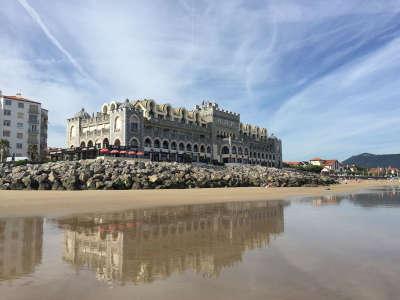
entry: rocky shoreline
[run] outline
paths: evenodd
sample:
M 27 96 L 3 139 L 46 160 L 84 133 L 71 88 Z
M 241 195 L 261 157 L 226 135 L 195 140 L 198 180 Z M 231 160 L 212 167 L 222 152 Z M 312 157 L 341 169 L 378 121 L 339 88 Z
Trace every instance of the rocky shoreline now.
M 293 187 L 327 185 L 337 183 L 334 179 L 316 174 L 284 169 L 279 169 L 248 165 L 223 167 L 218 166 L 171 163 L 143 162 L 124 160 L 84 160 L 80 161 L 73 161 L 53 162 L 42 164 L 30 164 L 23 166 L 0 165 L 0 189 L 5 190 L 114 190 L 137 189 L 170 189 L 226 187 Z

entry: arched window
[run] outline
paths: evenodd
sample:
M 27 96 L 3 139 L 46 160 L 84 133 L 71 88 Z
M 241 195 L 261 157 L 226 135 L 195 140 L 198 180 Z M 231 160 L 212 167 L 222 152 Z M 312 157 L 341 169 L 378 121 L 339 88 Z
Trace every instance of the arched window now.
M 189 142 L 189 144 L 187 144 L 186 149 L 186 151 L 192 151 L 192 146 Z
M 114 146 L 115 146 L 119 147 L 121 144 L 120 140 L 118 139 L 117 138 L 114 142 Z
M 198 152 L 198 146 L 196 143 L 193 147 L 193 152 Z
M 244 154 L 243 153 L 242 147 L 238 147 L 238 154 L 240 155 Z
M 207 146 L 207 153 L 211 153 L 211 147 L 209 146 Z
M 229 154 L 230 153 L 229 148 L 230 147 L 224 146 L 221 151 L 222 154 Z
M 237 152 L 237 150 L 235 146 L 233 146 L 232 149 L 232 154 L 236 154 Z
M 88 147 L 93 147 L 93 141 L 91 140 L 89 140 L 87 144 Z
M 146 138 L 145 141 L 145 147 L 150 148 L 152 147 L 152 142 L 150 138 Z
M 121 119 L 118 115 L 116 118 L 115 116 L 114 123 L 114 131 L 117 132 L 121 130 L 122 124 Z
M 130 147 L 136 149 L 139 147 L 139 143 L 137 139 L 136 138 L 132 138 L 130 141 Z
M 179 143 L 179 151 L 184 151 L 185 148 L 183 143 Z
M 139 120 L 137 116 L 136 115 L 132 115 L 130 118 L 129 123 L 129 127 L 131 131 L 137 131 L 139 127 Z
M 109 146 L 109 142 L 108 138 L 104 138 L 106 139 L 103 139 L 103 147 L 106 148 Z
M 259 160 L 260 158 L 260 153 L 257 153 L 257 156 Z
M 265 157 L 263 152 L 261 155 L 262 159 L 266 158 Z
M 160 148 L 160 142 L 157 138 L 154 142 L 154 148 Z
M 200 152 L 203 153 L 205 152 L 205 147 L 206 146 L 202 145 L 200 147 Z
M 80 145 L 81 148 L 84 148 L 86 145 L 84 141 L 82 141 Z
M 70 134 L 69 132 L 70 139 L 72 139 L 76 137 L 76 128 L 73 124 L 70 128 Z
M 245 148 L 244 152 L 246 156 L 247 154 L 248 156 L 248 148 Z
M 171 143 L 171 150 L 176 150 L 177 148 L 176 142 L 174 141 L 172 142 Z
M 169 150 L 169 142 L 167 141 L 163 141 L 162 147 L 164 148 L 162 149 Z

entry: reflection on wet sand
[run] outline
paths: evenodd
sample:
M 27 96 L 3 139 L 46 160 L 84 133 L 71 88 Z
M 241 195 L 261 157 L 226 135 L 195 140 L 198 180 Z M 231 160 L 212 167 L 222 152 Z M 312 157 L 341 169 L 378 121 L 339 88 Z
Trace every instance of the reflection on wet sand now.
M 344 196 L 336 195 L 327 195 L 319 197 L 308 198 L 304 198 L 301 202 L 310 203 L 316 207 L 331 205 L 339 205 L 343 200 L 347 200 L 353 203 L 354 205 L 364 207 L 400 207 L 400 189 L 395 188 L 391 189 L 386 188 L 385 190 L 376 190 L 375 193 L 366 193 L 352 194 Z
M 166 208 L 142 209 L 112 214 L 94 215 L 86 215 L 57 221 L 64 230 L 64 260 L 80 268 L 84 266 L 95 272 L 98 279 L 121 282 L 119 283 L 131 282 L 138 284 L 152 281 L 189 270 L 206 277 L 217 277 L 223 269 L 241 261 L 243 254 L 246 250 L 265 247 L 270 243 L 270 238 L 284 232 L 284 221 L 283 214 L 284 202 L 278 201 L 238 203 L 230 203 L 210 205 L 195 205 Z
M 42 218 L 11 218 L 9 219 L 0 219 L 0 280 L 5 280 L 19 278 L 19 277 L 33 273 L 36 266 L 41 263 L 42 255 L 43 226 L 43 222 Z

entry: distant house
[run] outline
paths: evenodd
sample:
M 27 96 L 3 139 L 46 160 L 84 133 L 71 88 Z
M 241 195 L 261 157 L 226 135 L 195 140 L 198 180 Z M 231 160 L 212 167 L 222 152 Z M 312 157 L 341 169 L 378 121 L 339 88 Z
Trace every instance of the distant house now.
M 319 166 L 323 167 L 324 165 L 324 161 L 326 161 L 320 158 L 311 158 L 313 159 L 309 159 L 311 160 L 309 161 L 311 165 L 318 166 Z
M 313 158 L 309 160 L 310 164 L 315 166 L 319 166 L 323 168 L 321 172 L 327 173 L 331 173 L 340 171 L 342 170 L 342 166 L 338 160 L 334 159 L 330 159 L 328 160 L 317 157 L 318 158 Z

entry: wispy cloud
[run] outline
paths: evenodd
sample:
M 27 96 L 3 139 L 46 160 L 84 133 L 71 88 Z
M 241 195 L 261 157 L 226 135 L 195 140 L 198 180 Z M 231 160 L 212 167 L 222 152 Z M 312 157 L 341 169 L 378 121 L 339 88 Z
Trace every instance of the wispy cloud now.
M 8 50 L 0 52 L 0 61 L 5 62 L 0 69 L 0 85 L 3 90 L 22 89 L 27 95 L 43 99 L 50 109 L 50 117 L 57 130 L 53 131 L 49 144 L 57 144 L 65 138 L 61 130 L 65 125 L 65 118 L 83 105 L 92 110 L 110 99 L 150 97 L 177 105 L 189 106 L 205 99 L 214 99 L 226 108 L 241 112 L 242 121 L 261 124 L 284 139 L 284 159 L 305 159 L 312 154 L 343 158 L 356 152 L 372 151 L 379 152 L 396 151 L 400 145 L 393 137 L 398 133 L 396 119 L 400 91 L 399 70 L 400 3 L 396 0 L 370 0 L 295 1 L 285 0 L 245 1 L 241 0 L 219 1 L 204 0 L 156 1 L 118 1 L 118 5 L 109 1 L 83 1 L 5 0 L 0 5 L 0 13 L 8 20 L 0 31 L 0 41 Z M 80 76 L 70 76 L 75 72 L 86 77 L 96 78 L 97 85 L 89 84 Z M 23 19 L 20 13 L 22 5 L 30 20 Z
M 32 18 L 55 47 L 57 47 L 65 56 L 70 62 L 79 72 L 79 73 L 85 77 L 90 78 L 83 68 L 82 67 L 77 61 L 65 48 L 57 39 L 51 32 L 46 25 L 42 20 L 42 19 L 35 9 L 31 6 L 27 0 L 17 0 L 19 3 Z

